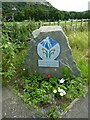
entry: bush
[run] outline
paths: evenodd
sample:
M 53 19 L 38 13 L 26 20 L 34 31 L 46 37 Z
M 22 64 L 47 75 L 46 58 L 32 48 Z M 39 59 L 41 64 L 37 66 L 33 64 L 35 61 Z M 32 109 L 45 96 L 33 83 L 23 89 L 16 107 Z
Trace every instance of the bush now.
M 2 59 L 3 61 L 2 65 L 3 67 L 2 71 L 3 73 L 3 83 L 8 83 L 12 78 L 15 75 L 16 71 L 16 70 L 18 66 L 19 63 L 19 65 L 23 63 L 21 62 L 23 61 L 26 54 L 25 50 L 27 49 L 27 43 L 28 39 L 30 40 L 31 35 L 31 31 L 35 29 L 36 26 L 35 25 L 33 21 L 29 23 L 26 23 L 26 24 L 22 22 L 23 23 L 14 23 L 16 22 L 10 23 L 3 23 L 2 32 L 2 41 L 3 55 Z M 19 55 L 19 59 L 17 56 Z M 20 58 L 22 58 L 22 60 L 21 60 Z

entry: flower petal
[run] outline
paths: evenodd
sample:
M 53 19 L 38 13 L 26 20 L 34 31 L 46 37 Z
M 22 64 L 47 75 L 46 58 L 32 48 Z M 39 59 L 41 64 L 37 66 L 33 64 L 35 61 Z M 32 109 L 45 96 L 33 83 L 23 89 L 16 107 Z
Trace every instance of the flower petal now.
M 60 96 L 64 96 L 64 95 L 61 91 Z
M 53 90 L 54 93 L 57 93 L 57 90 Z
M 63 78 L 58 82 L 63 83 L 64 83 L 65 80 Z

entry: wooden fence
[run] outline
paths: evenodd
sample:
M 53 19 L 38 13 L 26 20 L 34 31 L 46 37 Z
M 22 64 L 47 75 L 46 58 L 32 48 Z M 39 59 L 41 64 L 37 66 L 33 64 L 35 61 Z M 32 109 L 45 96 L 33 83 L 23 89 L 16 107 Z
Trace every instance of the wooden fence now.
M 84 19 L 80 20 L 75 20 L 63 21 L 49 22 L 45 22 L 39 21 L 38 24 L 38 28 L 41 26 L 48 26 L 57 25 L 62 27 L 63 29 L 68 30 L 75 31 L 79 29 L 82 31 L 84 30 L 82 29 L 87 29 L 88 27 L 88 20 L 82 20 Z

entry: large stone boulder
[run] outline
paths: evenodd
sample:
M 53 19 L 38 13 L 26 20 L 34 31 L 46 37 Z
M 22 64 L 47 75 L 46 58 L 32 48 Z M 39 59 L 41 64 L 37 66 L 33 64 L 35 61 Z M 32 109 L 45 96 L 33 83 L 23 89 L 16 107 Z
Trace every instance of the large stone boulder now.
M 64 68 L 68 68 L 70 74 L 74 75 L 75 76 L 81 76 L 81 72 L 80 71 L 76 65 L 76 64 L 72 56 L 71 48 L 70 47 L 67 36 L 65 34 L 60 26 L 43 26 L 39 28 L 32 32 L 33 36 L 32 40 L 29 42 L 29 46 L 28 55 L 26 61 L 26 66 L 28 69 L 30 75 L 38 72 L 39 73 L 43 76 L 47 76 L 47 74 L 51 74 L 52 77 L 60 77 L 65 76 L 62 74 L 65 74 L 64 69 Z M 66 72 L 68 72 L 67 70 Z

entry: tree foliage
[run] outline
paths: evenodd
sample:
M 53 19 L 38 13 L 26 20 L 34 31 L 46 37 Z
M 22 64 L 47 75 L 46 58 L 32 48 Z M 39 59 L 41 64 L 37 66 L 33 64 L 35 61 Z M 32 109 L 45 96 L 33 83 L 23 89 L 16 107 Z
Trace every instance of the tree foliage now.
M 30 19 L 35 19 L 35 21 L 43 20 L 44 22 L 44 20 L 55 21 L 61 20 L 76 19 L 90 19 L 89 12 L 90 14 L 90 11 L 78 12 L 73 12 L 75 11 L 70 12 L 57 10 L 57 9 L 50 5 L 45 5 L 36 3 L 32 3 L 18 2 L 12 3 L 14 2 L 3 2 L 2 5 L 2 14 L 4 19 L 5 17 L 6 21 L 12 21 L 12 17 L 14 16 L 14 20 L 17 21 L 29 20 Z M 16 10 L 11 9 L 13 8 L 16 8 Z

